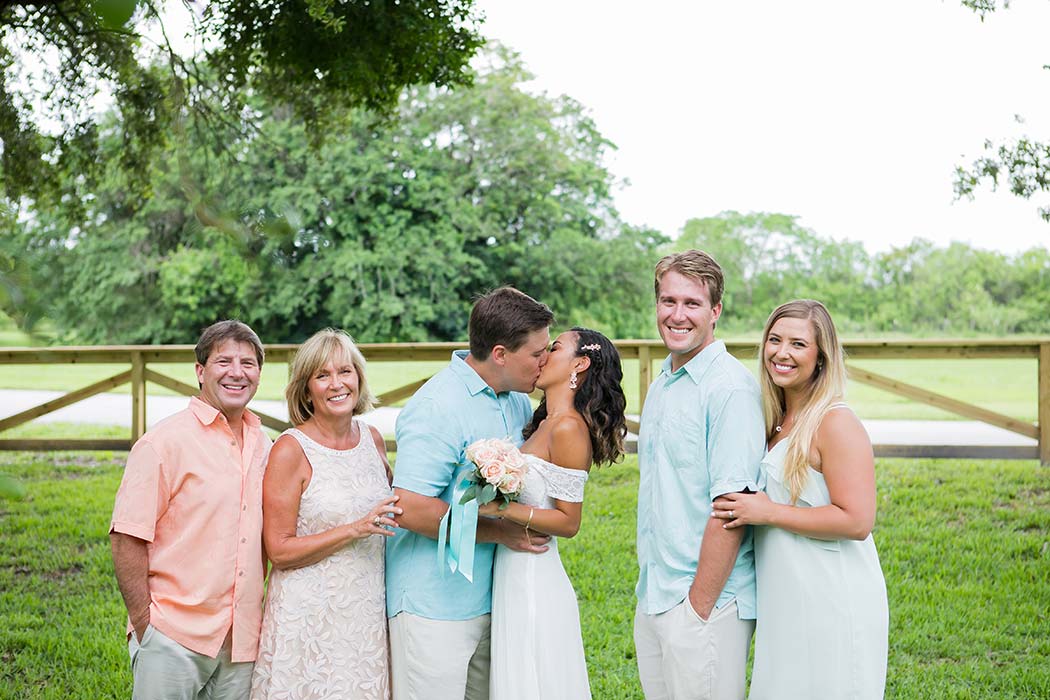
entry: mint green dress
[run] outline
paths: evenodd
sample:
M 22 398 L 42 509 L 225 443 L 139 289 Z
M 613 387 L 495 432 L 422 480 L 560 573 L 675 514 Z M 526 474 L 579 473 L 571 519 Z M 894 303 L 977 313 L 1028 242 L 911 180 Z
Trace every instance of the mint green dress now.
M 755 529 L 757 612 L 754 665 L 749 700 L 875 700 L 884 698 L 888 639 L 888 608 L 885 583 L 872 535 L 863 540 L 820 540 L 799 535 L 774 527 L 758 525 Z M 776 503 L 790 504 L 790 492 L 783 473 L 787 439 L 771 448 L 762 462 L 760 479 L 769 498 Z M 800 507 L 819 507 L 832 503 L 823 475 L 810 467 L 807 483 L 796 505 Z

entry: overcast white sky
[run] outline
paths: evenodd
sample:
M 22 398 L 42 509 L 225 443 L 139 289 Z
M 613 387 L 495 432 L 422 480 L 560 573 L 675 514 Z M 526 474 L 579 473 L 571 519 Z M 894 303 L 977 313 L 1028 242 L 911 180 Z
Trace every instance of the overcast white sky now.
M 1050 1 L 1019 0 L 983 21 L 956 0 L 810 0 L 654 1 L 588 0 L 477 0 L 486 18 L 482 32 L 519 51 L 536 78 L 528 89 L 572 96 L 589 108 L 601 132 L 619 147 L 607 163 L 615 175 L 631 182 L 615 196 L 624 219 L 675 235 L 687 219 L 731 209 L 794 214 L 821 236 L 863 241 L 869 251 L 884 250 L 922 236 L 943 245 L 954 239 L 1007 253 L 1050 244 L 1050 225 L 1038 217 L 1037 204 L 1002 193 L 980 192 L 975 202 L 953 202 L 953 168 L 980 155 L 984 140 L 1024 134 L 1050 141 L 1050 39 Z

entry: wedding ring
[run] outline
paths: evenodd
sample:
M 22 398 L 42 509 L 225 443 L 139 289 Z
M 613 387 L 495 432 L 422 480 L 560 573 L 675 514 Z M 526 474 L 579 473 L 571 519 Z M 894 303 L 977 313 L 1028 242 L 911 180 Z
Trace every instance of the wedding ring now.
M 373 520 L 373 525 L 377 526 L 377 527 L 381 525 L 381 520 L 380 516 L 376 516 Z
M 728 515 L 730 519 L 734 519 L 735 518 L 733 510 L 729 510 L 728 513 Z

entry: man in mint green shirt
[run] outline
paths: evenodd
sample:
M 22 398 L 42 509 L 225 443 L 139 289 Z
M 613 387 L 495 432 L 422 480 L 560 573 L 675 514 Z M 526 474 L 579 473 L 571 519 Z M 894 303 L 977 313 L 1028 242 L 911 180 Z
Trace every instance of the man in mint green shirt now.
M 469 322 L 470 352 L 455 352 L 449 366 L 430 379 L 412 398 L 398 417 L 396 432 L 398 450 L 393 485 L 404 513 L 397 518 L 401 527 L 386 545 L 387 609 L 390 625 L 393 700 L 481 700 L 489 697 L 489 639 L 492 567 L 495 541 L 521 551 L 544 552 L 547 537 L 539 537 L 506 520 L 482 518 L 478 523 L 472 580 L 438 565 L 438 526 L 449 507 L 456 483 L 473 467 L 465 455 L 466 446 L 482 438 L 510 438 L 520 444 L 523 429 L 533 413 L 528 397 L 547 359 L 552 314 L 549 308 L 514 288 L 504 287 L 485 295 L 474 305 Z
M 638 450 L 640 470 L 637 534 L 639 568 L 635 638 L 640 679 L 647 700 L 744 700 L 746 662 L 756 614 L 754 556 L 749 528 L 724 529 L 720 520 L 711 517 L 713 499 L 728 492 L 757 491 L 759 466 L 765 450 L 764 424 L 759 386 L 751 373 L 713 335 L 722 307 L 723 275 L 717 263 L 705 253 L 691 250 L 663 258 L 656 266 L 657 326 L 670 354 L 650 388 L 642 411 Z

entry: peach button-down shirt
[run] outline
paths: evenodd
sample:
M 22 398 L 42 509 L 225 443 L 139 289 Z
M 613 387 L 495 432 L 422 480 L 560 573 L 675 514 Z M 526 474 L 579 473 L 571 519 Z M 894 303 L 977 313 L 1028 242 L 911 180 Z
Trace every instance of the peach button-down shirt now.
M 147 541 L 149 562 L 150 624 L 189 650 L 215 658 L 232 626 L 232 662 L 256 660 L 261 624 L 264 575 L 262 544 L 262 480 L 271 441 L 261 429 L 258 417 L 245 410 L 243 422 L 243 450 L 239 449 L 230 426 L 218 410 L 194 396 L 188 408 L 160 422 L 137 441 L 130 452 L 120 488 L 117 493 L 110 530 Z

